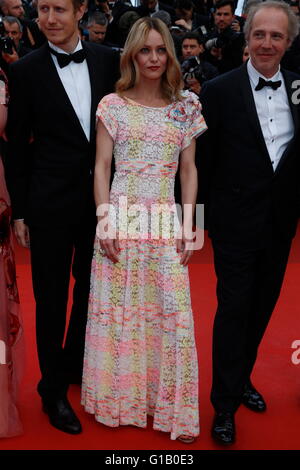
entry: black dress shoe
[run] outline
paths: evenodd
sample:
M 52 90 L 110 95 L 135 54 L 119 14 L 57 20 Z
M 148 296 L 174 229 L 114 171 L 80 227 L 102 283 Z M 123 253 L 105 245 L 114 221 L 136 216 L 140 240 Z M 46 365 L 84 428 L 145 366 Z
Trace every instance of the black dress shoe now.
M 243 395 L 242 396 L 242 402 L 245 406 L 253 411 L 260 412 L 264 412 L 266 409 L 266 404 L 261 394 L 255 389 L 251 383 L 247 383 L 245 386 Z
M 232 445 L 235 441 L 235 427 L 234 414 L 230 412 L 219 412 L 215 414 L 212 429 L 212 436 L 218 444 L 227 445 Z
M 80 422 L 74 412 L 71 406 L 66 397 L 65 397 L 54 400 L 42 400 L 43 407 L 43 411 L 48 415 L 50 423 L 56 428 L 64 432 L 71 434 L 79 434 L 82 430 Z

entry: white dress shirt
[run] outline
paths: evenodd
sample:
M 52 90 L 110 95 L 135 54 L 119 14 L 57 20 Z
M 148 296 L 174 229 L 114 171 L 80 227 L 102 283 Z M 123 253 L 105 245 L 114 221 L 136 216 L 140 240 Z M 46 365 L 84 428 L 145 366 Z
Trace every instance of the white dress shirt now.
M 250 59 L 247 64 L 248 73 L 258 116 L 261 128 L 274 171 L 276 168 L 283 154 L 294 134 L 294 125 L 288 99 L 284 81 L 280 68 L 274 76 L 270 78 L 266 78 L 255 69 Z M 281 86 L 275 90 L 266 86 L 258 91 L 254 91 L 261 77 L 266 80 L 276 81 L 281 80 Z
M 51 54 L 51 56 L 55 65 L 59 76 L 66 92 L 88 140 L 90 140 L 91 94 L 90 78 L 86 59 L 81 63 L 69 62 L 71 63 L 62 68 L 58 64 L 55 54 Z M 66 54 L 67 53 L 50 42 L 49 41 L 49 46 L 57 52 Z M 82 49 L 81 41 L 79 41 L 73 53 Z

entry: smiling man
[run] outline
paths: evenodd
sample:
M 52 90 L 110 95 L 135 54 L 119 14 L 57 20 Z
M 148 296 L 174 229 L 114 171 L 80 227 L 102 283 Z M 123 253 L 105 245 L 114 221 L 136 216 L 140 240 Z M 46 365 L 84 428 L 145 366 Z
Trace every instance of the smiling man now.
M 299 76 L 280 69 L 281 58 L 298 32 L 298 20 L 285 2 L 268 1 L 251 8 L 244 29 L 251 59 L 240 68 L 204 84 L 200 99 L 203 106 L 203 113 L 209 129 L 200 146 L 204 169 L 200 174 L 204 184 L 209 181 L 206 200 L 208 207 L 208 226 L 213 245 L 217 285 L 218 306 L 214 324 L 213 347 L 213 381 L 211 399 L 216 412 L 212 430 L 213 439 L 222 444 L 232 444 L 235 439 L 235 428 L 234 415 L 241 403 L 250 409 L 259 412 L 267 410 L 265 400 L 252 384 L 251 375 L 256 359 L 259 346 L 279 296 L 298 217 L 299 153 L 296 143 L 299 133 L 299 109 L 290 99 L 293 92 L 292 84 Z
M 31 255 L 33 288 L 36 302 L 36 320 L 37 344 L 41 375 L 38 391 L 42 399 L 43 407 L 53 426 L 67 433 L 76 434 L 81 431 L 81 426 L 67 399 L 68 383 L 80 382 L 81 378 L 91 261 L 95 228 L 95 208 L 93 200 L 93 176 L 95 152 L 95 122 L 96 108 L 101 98 L 112 90 L 118 75 L 119 58 L 112 51 L 99 45 L 80 41 L 78 25 L 85 8 L 81 0 L 38 0 L 39 24 L 48 41 L 44 46 L 11 65 L 10 86 L 11 100 L 9 110 L 7 133 L 9 141 L 9 166 L 8 171 L 12 200 L 15 233 L 20 244 L 25 247 L 30 247 Z M 64 343 L 69 284 L 71 271 L 75 280 L 71 316 Z M 33 140 L 30 151 L 27 146 Z

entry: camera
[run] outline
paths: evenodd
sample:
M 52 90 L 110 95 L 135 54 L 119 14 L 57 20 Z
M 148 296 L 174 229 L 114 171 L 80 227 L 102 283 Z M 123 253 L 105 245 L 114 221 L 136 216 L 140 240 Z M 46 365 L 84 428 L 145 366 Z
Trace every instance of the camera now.
M 199 56 L 191 56 L 184 60 L 182 64 L 181 65 L 181 69 L 183 77 L 183 79 L 186 85 L 188 85 L 188 81 L 192 79 L 196 79 L 202 86 L 203 83 L 207 78 L 204 73 L 203 68 L 198 57 Z
M 0 52 L 3 52 L 7 54 L 13 54 L 13 50 L 15 49 L 15 45 L 13 40 L 9 37 L 6 34 L 4 23 L 2 18 L 0 15 Z
M 221 32 L 217 37 L 207 40 L 205 44 L 205 48 L 210 51 L 213 47 L 219 48 L 223 48 L 227 46 L 230 46 L 232 42 L 236 40 L 242 33 L 234 31 L 229 28 Z

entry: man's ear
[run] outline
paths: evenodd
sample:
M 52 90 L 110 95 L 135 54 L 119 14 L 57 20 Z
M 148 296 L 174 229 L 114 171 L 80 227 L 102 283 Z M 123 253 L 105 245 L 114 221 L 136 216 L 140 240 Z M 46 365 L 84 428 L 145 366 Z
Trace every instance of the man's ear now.
M 85 12 L 86 6 L 84 2 L 83 5 L 82 3 L 76 12 L 75 16 L 76 16 L 77 21 L 81 20 L 81 19 L 83 16 Z

